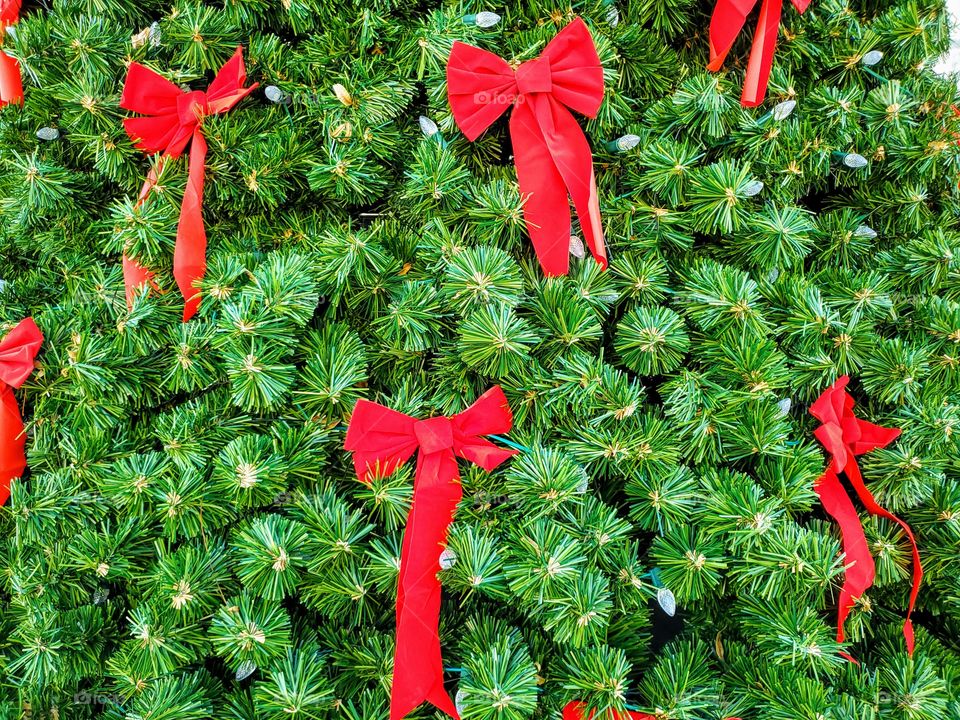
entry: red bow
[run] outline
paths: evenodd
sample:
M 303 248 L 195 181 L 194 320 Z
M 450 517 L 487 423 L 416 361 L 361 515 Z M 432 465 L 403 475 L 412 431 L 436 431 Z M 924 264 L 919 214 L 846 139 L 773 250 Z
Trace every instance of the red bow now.
M 234 55 L 220 70 L 206 92 L 200 91 L 185 92 L 155 72 L 135 62 L 130 64 L 120 103 L 122 108 L 148 116 L 124 119 L 124 128 L 138 148 L 148 153 L 164 153 L 163 157 L 178 158 L 192 141 L 189 157 L 188 179 L 181 209 L 174 252 L 174 277 L 185 300 L 183 319 L 187 321 L 198 311 L 200 299 L 194 284 L 203 277 L 206 269 L 206 237 L 202 215 L 204 168 L 207 146 L 202 130 L 204 116 L 227 112 L 256 88 L 257 83 L 245 88 L 246 73 L 242 57 L 242 48 L 238 47 Z M 123 263 L 127 302 L 130 307 L 139 287 L 152 280 L 152 273 L 125 255 Z M 140 202 L 146 197 L 156 182 L 156 175 L 151 172 L 141 192 Z
M 584 711 L 586 704 L 582 702 L 572 701 L 564 707 L 562 715 L 562 720 L 584 720 Z M 655 716 L 650 714 L 632 711 L 616 712 L 612 713 L 613 720 L 658 720 Z M 586 720 L 593 720 L 595 713 L 591 712 Z M 730 717 L 725 720 L 741 720 L 738 718 Z
M 43 335 L 32 318 L 25 318 L 0 342 L 0 506 L 9 498 L 11 481 L 21 476 L 26 467 L 24 427 L 13 389 L 20 387 L 34 369 L 34 359 L 43 341 Z
M 23 89 L 20 68 L 17 60 L 0 50 L 0 107 L 13 103 L 20 104 L 23 100 Z M 0 0 L 0 40 L 4 36 L 6 28 L 18 22 L 21 5 L 21 0 Z
M 564 708 L 562 714 L 562 720 L 584 720 L 584 711 L 587 705 L 583 702 L 571 701 Z M 613 720 L 657 720 L 654 716 L 644 713 L 629 711 L 612 713 Z M 594 720 L 595 712 L 590 712 L 585 720 Z
M 596 261 L 605 269 L 607 264 L 599 204 L 589 145 L 570 108 L 593 119 L 603 99 L 603 70 L 587 26 L 578 18 L 558 33 L 539 57 L 520 64 L 515 72 L 507 62 L 493 53 L 456 41 L 453 45 L 447 67 L 448 96 L 455 120 L 469 141 L 473 141 L 513 104 L 509 125 L 520 191 L 526 199 L 523 207 L 527 228 L 544 272 L 551 276 L 568 273 L 571 224 L 568 195 L 572 197 L 585 239 Z
M 397 603 L 397 630 L 390 718 L 399 720 L 423 702 L 428 701 L 454 718 L 458 717 L 455 706 L 443 688 L 443 669 L 438 628 L 441 596 L 439 556 L 446 539 L 447 530 L 462 494 L 456 457 L 461 457 L 490 471 L 516 453 L 499 447 L 480 436 L 510 431 L 512 416 L 503 391 L 495 385 L 465 411 L 449 418 L 440 416 L 419 420 L 370 401 L 359 399 L 351 416 L 345 440 L 345 449 L 354 453 L 354 462 L 358 478 L 363 482 L 390 474 L 419 448 L 415 478 L 413 500 L 402 545 Z
M 757 26 L 748 62 L 741 99 L 743 107 L 753 107 L 762 103 L 766 93 L 768 79 L 773 61 L 782 9 L 782 0 L 762 0 Z M 743 28 L 747 17 L 755 5 L 757 0 L 717 0 L 711 20 L 709 37 L 710 53 L 709 71 L 716 71 L 720 69 L 737 36 Z M 808 7 L 810 0 L 791 0 L 794 6 L 801 15 Z
M 900 435 L 899 428 L 884 428 L 856 418 L 853 412 L 854 400 L 845 390 L 850 378 L 842 376 L 810 406 L 810 413 L 823 423 L 814 433 L 831 456 L 829 466 L 818 480 L 815 489 L 827 511 L 840 524 L 844 552 L 851 565 L 847 569 L 839 600 L 837 640 L 844 641 L 843 625 L 855 600 L 873 585 L 875 574 L 875 564 L 868 548 L 861 522 L 850 498 L 839 481 L 838 473 L 843 472 L 870 513 L 892 520 L 904 530 L 912 545 L 913 559 L 913 584 L 903 631 L 908 651 L 912 655 L 914 647 L 914 634 L 910 616 L 914 607 L 922 577 L 922 568 L 915 538 L 909 525 L 879 505 L 864 483 L 855 457 L 888 445 Z

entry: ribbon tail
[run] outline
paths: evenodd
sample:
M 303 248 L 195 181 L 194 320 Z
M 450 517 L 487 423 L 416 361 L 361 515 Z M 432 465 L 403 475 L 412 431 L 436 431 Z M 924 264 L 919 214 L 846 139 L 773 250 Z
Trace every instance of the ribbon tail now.
M 551 156 L 550 149 L 531 107 L 531 102 L 517 103 L 512 113 L 509 124 L 520 191 L 525 200 L 523 208 L 526 226 L 541 266 L 545 273 L 551 276 L 568 274 L 571 222 L 568 195 L 564 181 Z
M 918 596 L 923 574 L 923 570 L 915 536 L 907 523 L 886 509 L 879 505 L 865 484 L 856 461 L 851 457 L 845 468 L 845 474 L 869 512 L 892 521 L 899 525 L 907 537 L 911 545 L 913 570 L 912 585 L 903 631 L 908 653 L 912 656 L 915 644 L 915 640 L 911 617 Z
M 762 103 L 766 94 L 769 75 L 772 67 L 782 12 L 782 0 L 763 0 L 745 76 L 741 102 L 744 107 L 754 107 Z
M 536 99 L 533 104 L 534 113 L 541 128 L 553 162 L 562 178 L 567 192 L 573 201 L 585 240 L 595 260 L 604 270 L 608 266 L 591 150 L 582 129 L 567 108 L 549 94 Z M 551 128 L 553 132 L 547 132 L 547 128 Z M 569 239 L 567 250 L 569 254 Z
M 428 454 L 421 451 L 418 457 L 413 501 L 403 539 L 397 600 L 397 629 L 390 716 L 390 720 L 400 720 L 426 700 L 453 718 L 459 718 L 456 708 L 443 686 L 443 666 L 439 635 L 439 620 L 441 600 L 441 586 L 437 574 L 440 569 L 439 557 L 445 543 L 449 525 L 462 494 L 456 460 L 452 450 Z
M 755 4 L 755 0 L 717 0 L 711 19 L 709 30 L 709 46 L 710 58 L 707 68 L 711 71 L 718 71 L 722 66 L 728 53 L 737 37 L 744 27 L 747 17 Z
M 21 477 L 26 467 L 25 446 L 26 437 L 21 415 L 13 391 L 7 384 L 0 391 L 0 505 L 5 504 L 10 496 L 11 480 Z
M 844 623 L 857 598 L 861 597 L 872 585 L 875 577 L 875 563 L 869 550 L 861 521 L 849 496 L 841 484 L 837 475 L 832 469 L 828 469 L 819 479 L 815 486 L 815 490 L 827 512 L 834 518 L 840 527 L 845 558 L 848 565 L 838 603 L 837 642 L 845 642 Z
M 141 287 L 148 284 L 155 290 L 159 290 L 154 279 L 154 273 L 141 265 L 137 261 L 124 253 L 122 263 L 126 301 L 129 310 L 132 310 L 134 300 Z M 139 193 L 136 207 L 140 207 L 147 198 L 155 186 L 158 180 L 158 175 L 162 168 L 163 158 L 161 158 L 156 167 L 151 167 L 146 179 Z
M 18 61 L 0 49 L 0 107 L 9 104 L 21 104 L 23 100 L 23 92 L 21 72 Z
M 139 193 L 136 207 L 140 207 L 145 201 L 156 185 L 158 181 L 160 172 L 162 172 L 163 164 L 166 156 L 161 156 L 159 160 L 155 166 L 151 166 L 144 183 Z
M 562 720 L 594 720 L 596 714 L 592 711 L 586 714 L 587 705 L 583 702 L 571 701 L 564 708 L 562 712 Z M 612 711 L 603 715 L 604 718 L 610 717 L 616 720 L 658 720 L 653 716 L 646 713 L 632 711 L 626 711 L 614 712 Z M 738 720 L 733 718 L 729 718 L 726 720 Z
M 155 289 L 157 288 L 154 278 L 154 273 L 141 265 L 134 259 L 124 254 L 122 261 L 123 276 L 124 280 L 126 301 L 129 310 L 132 310 L 134 301 L 141 287 L 148 284 Z
M 199 126 L 194 132 L 189 155 L 189 166 L 187 183 L 180 215 L 174 252 L 173 274 L 185 302 L 184 306 L 183 321 L 187 322 L 197 313 L 200 303 L 200 293 L 195 283 L 203 278 L 206 268 L 206 249 L 207 243 L 202 214 L 202 206 L 207 145 Z

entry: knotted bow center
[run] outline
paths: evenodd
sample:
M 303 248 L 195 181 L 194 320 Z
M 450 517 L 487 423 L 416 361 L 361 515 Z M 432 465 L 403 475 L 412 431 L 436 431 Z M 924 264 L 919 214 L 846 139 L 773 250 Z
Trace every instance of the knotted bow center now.
M 412 426 L 422 452 L 428 454 L 440 452 L 453 448 L 454 443 L 453 434 L 453 426 L 450 418 L 441 416 L 418 421 Z
M 519 94 L 523 95 L 533 93 L 547 93 L 552 91 L 553 86 L 550 59 L 542 56 L 522 63 L 516 70 L 515 76 Z
M 182 127 L 191 128 L 202 123 L 203 119 L 208 113 L 207 97 L 205 92 L 197 90 L 185 93 L 177 97 L 177 109 L 179 122 Z

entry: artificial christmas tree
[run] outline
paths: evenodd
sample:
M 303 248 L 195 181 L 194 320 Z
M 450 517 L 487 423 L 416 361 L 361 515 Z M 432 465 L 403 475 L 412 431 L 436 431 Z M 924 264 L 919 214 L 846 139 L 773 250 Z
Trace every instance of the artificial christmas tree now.
M 461 460 L 462 500 L 435 562 L 442 588 L 439 628 L 445 691 L 464 720 L 650 715 L 662 720 L 937 720 L 960 717 L 960 449 L 960 252 L 956 83 L 929 70 L 947 44 L 948 23 L 942 2 L 813 2 L 802 15 L 785 8 L 764 104 L 748 110 L 740 102 L 751 39 L 741 32 L 718 72 L 709 72 L 711 3 L 662 0 L 488 6 L 407 2 L 61 0 L 23 6 L 1 49 L 19 64 L 25 97 L 0 109 L 0 332 L 32 315 L 44 336 L 35 367 L 15 396 L 26 426 L 27 469 L 1 511 L 0 718 L 385 719 L 389 717 L 398 581 L 416 474 L 410 462 L 359 483 L 345 434 L 358 399 L 422 420 L 462 413 L 493 384 L 503 387 L 513 426 L 492 443 L 518 452 L 491 472 Z M 471 143 L 460 131 L 447 94 L 448 64 L 455 41 L 491 52 L 513 69 L 538 57 L 579 16 L 603 66 L 603 100 L 592 119 L 573 113 L 590 146 L 608 268 L 585 253 L 589 232 L 574 224 L 568 275 L 545 275 L 532 246 L 506 119 L 498 119 Z M 190 173 L 186 157 L 144 156 L 124 130 L 123 87 L 134 62 L 180 86 L 189 104 L 241 46 L 252 91 L 227 114 L 203 114 L 206 259 L 197 314 L 186 322 L 172 269 L 177 229 Z M 901 526 L 856 505 L 877 576 L 837 632 L 836 619 L 850 559 L 815 489 L 831 458 L 817 440 L 810 404 L 844 374 L 860 420 L 902 433 L 856 461 L 870 494 L 915 533 L 925 576 L 912 614 L 916 648 L 910 655 L 901 630 L 911 588 L 912 552 Z M 121 263 L 124 255 L 154 274 L 127 302 Z M 436 717 L 429 704 L 411 716 Z

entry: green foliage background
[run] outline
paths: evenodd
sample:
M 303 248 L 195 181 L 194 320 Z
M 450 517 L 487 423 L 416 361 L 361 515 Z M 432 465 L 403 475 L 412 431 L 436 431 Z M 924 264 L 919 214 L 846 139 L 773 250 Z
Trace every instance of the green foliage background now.
M 745 112 L 737 100 L 751 32 L 745 32 L 719 76 L 705 73 L 709 1 L 625 0 L 558 5 L 542 0 L 495 6 L 392 0 L 231 0 L 206 4 L 121 0 L 56 0 L 28 7 L 3 47 L 23 63 L 27 103 L 0 111 L 0 312 L 6 328 L 32 314 L 46 335 L 37 370 L 18 395 L 28 424 L 29 471 L 0 517 L 0 718 L 220 719 L 387 718 L 399 541 L 411 496 L 411 467 L 368 487 L 356 481 L 342 446 L 345 420 L 359 396 L 420 416 L 459 411 L 495 381 L 504 386 L 516 415 L 512 439 L 530 450 L 491 474 L 463 467 L 464 498 L 449 540 L 458 561 L 443 574 L 442 634 L 450 684 L 467 720 L 553 719 L 571 698 L 605 710 L 640 709 L 665 720 L 938 720 L 960 717 L 960 247 L 953 81 L 929 70 L 949 42 L 943 2 L 815 0 L 803 17 L 786 7 L 767 105 Z M 608 273 L 576 258 L 569 278 L 544 279 L 526 238 L 505 122 L 469 145 L 455 129 L 446 104 L 443 67 L 455 38 L 519 59 L 532 58 L 575 13 L 588 20 L 605 67 L 606 97 L 598 118 L 583 125 L 592 145 L 612 262 Z M 211 247 L 200 316 L 184 326 L 177 292 L 144 295 L 127 311 L 118 259 L 124 250 L 155 269 L 166 290 L 186 162 L 168 162 L 149 202 L 134 206 L 149 164 L 123 132 L 118 101 L 128 59 L 136 59 L 193 88 L 203 88 L 239 43 L 260 90 L 227 115 L 208 118 L 205 216 Z M 861 417 L 904 429 L 897 442 L 862 459 L 865 480 L 881 502 L 907 519 L 918 535 L 926 572 L 916 620 L 919 649 L 908 659 L 899 630 L 908 594 L 909 553 L 895 525 L 863 517 L 879 578 L 848 621 L 850 644 L 835 643 L 835 601 L 843 567 L 838 533 L 811 490 L 825 463 L 805 408 L 835 377 L 849 372 Z M 664 645 L 653 570 L 677 598 L 684 629 Z M 496 27 L 482 30 L 462 18 L 482 10 L 503 15 Z M 632 132 L 640 144 L 622 153 L 609 143 Z M 440 136 L 423 137 L 420 114 L 439 123 Z M 769 113 L 785 99 L 798 102 L 787 119 Z M 871 72 L 860 60 L 871 49 L 884 53 Z M 287 103 L 265 99 L 268 84 L 283 90 Z M 868 160 L 860 170 L 843 163 L 851 152 Z

